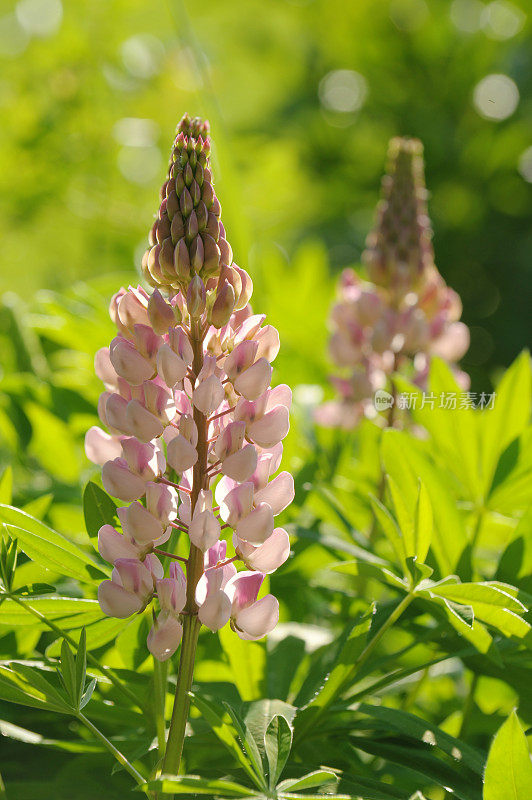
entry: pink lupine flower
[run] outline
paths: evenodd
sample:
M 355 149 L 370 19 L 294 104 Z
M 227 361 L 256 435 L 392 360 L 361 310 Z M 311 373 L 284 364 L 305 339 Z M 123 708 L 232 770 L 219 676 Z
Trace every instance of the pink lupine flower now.
M 147 637 L 147 646 L 151 653 L 160 661 L 165 661 L 175 653 L 182 637 L 183 628 L 178 618 L 186 603 L 186 578 L 180 566 L 172 562 L 169 572 L 169 577 L 156 580 L 156 588 L 160 611 Z
M 121 531 L 108 524 L 101 527 L 98 539 L 101 556 L 114 565 L 112 579 L 103 583 L 98 594 L 103 613 L 126 618 L 155 602 L 155 621 L 148 637 L 148 650 L 161 662 L 171 657 L 180 644 L 184 630 L 196 629 L 197 621 L 216 632 L 229 621 L 242 638 L 260 638 L 272 629 L 278 617 L 278 602 L 270 595 L 258 601 L 257 594 L 264 576 L 283 564 L 291 551 L 287 532 L 275 526 L 275 517 L 289 505 L 294 495 L 293 479 L 287 471 L 279 472 L 284 438 L 288 434 L 291 391 L 285 384 L 271 389 L 272 365 L 280 346 L 278 332 L 249 306 L 253 285 L 249 274 L 235 263 L 220 216 L 221 208 L 213 187 L 207 124 L 185 116 L 179 126 L 157 216 L 142 264 L 143 277 L 152 288 L 151 295 L 141 287 L 122 288 L 111 300 L 110 313 L 118 331 L 109 348 L 102 348 L 95 357 L 95 368 L 105 387 L 98 404 L 98 414 L 109 434 L 96 427 L 86 434 L 86 453 L 102 467 L 102 484 L 108 493 L 128 504 L 118 509 Z M 169 555 L 178 536 L 189 543 L 189 557 L 173 556 L 186 562 L 185 572 L 173 562 L 166 578 L 155 554 Z M 370 299 L 365 301 L 365 316 L 374 314 Z M 234 555 L 227 557 L 227 540 L 233 543 Z M 237 573 L 238 563 L 245 565 L 246 571 Z
M 248 640 L 257 640 L 262 638 L 274 628 L 279 618 L 279 605 L 277 600 L 273 595 L 269 594 L 258 600 L 257 596 L 261 585 L 264 579 L 264 574 L 257 572 L 240 572 L 228 581 L 225 591 L 231 602 L 231 625 L 241 639 Z
M 383 178 L 381 199 L 377 207 L 377 223 L 368 237 L 363 257 L 370 282 L 363 282 L 353 270 L 344 270 L 339 283 L 339 300 L 331 310 L 330 356 L 344 374 L 330 377 L 339 399 L 328 402 L 316 410 L 316 421 L 322 425 L 347 428 L 356 426 L 364 416 L 375 417 L 373 397 L 376 390 L 387 386 L 393 390 L 393 374 L 401 370 L 422 387 L 427 377 L 431 354 L 442 357 L 452 365 L 464 355 L 469 345 L 468 328 L 460 322 L 461 304 L 458 295 L 446 285 L 435 266 L 425 189 L 422 145 L 418 140 L 396 138 L 390 141 L 388 174 Z M 425 356 L 420 367 L 420 355 Z
M 287 532 L 281 528 L 276 528 L 268 538 L 261 544 L 257 546 L 238 537 L 238 531 L 234 536 L 235 550 L 249 570 L 257 571 L 268 574 L 274 571 L 278 568 L 288 559 L 290 552 L 290 544 Z
M 142 610 L 152 598 L 156 580 L 164 575 L 161 564 L 155 556 L 149 554 L 143 562 L 128 558 L 119 558 L 115 562 L 111 580 L 103 581 L 98 590 L 98 599 L 103 612 L 109 616 L 121 618 L 126 618 Z

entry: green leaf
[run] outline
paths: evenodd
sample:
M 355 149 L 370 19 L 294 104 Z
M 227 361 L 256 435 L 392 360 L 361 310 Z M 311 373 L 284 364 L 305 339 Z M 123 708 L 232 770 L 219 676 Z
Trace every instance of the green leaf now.
M 400 492 L 399 488 L 391 476 L 387 474 L 386 478 L 389 491 L 392 499 L 395 515 L 403 542 L 403 551 L 406 558 L 416 556 L 414 521 L 408 510 Z
M 161 775 L 158 779 L 150 781 L 138 787 L 138 791 L 144 788 L 157 791 L 163 794 L 196 794 L 220 797 L 242 797 L 259 796 L 256 792 L 235 782 L 227 780 L 205 779 L 195 775 L 174 776 L 168 775 Z
M 298 739 L 302 737 L 330 705 L 339 697 L 348 685 L 356 670 L 356 661 L 365 647 L 375 611 L 374 603 L 369 611 L 354 625 L 348 638 L 334 661 L 322 687 L 314 696 L 305 708 L 301 709 L 294 720 Z
M 55 531 L 40 521 L 20 510 L 9 506 L 0 505 L 0 519 L 6 523 L 10 535 L 18 540 L 20 549 L 24 551 L 29 558 L 44 567 L 55 570 L 61 574 L 78 579 L 82 582 L 93 584 L 108 576 L 110 572 L 107 568 L 97 565 L 83 550 L 61 534 Z
M 396 521 L 380 500 L 374 496 L 370 496 L 371 503 L 377 520 L 390 543 L 393 549 L 398 562 L 402 567 L 406 575 L 407 570 L 404 544 L 401 532 Z
M 274 789 L 285 766 L 289 756 L 292 744 L 292 729 L 287 720 L 282 716 L 277 715 L 271 721 L 266 732 L 264 741 L 266 754 L 269 768 L 269 788 Z
M 86 663 L 87 641 L 86 630 L 84 626 L 81 632 L 76 655 L 75 666 L 75 683 L 77 691 L 77 702 L 80 703 L 84 692 L 86 676 Z
M 0 503 L 8 505 L 12 503 L 13 479 L 12 467 L 8 466 L 4 470 L 0 479 Z
M 97 541 L 98 532 L 101 527 L 106 524 L 116 527 L 118 518 L 116 505 L 106 492 L 93 482 L 89 481 L 86 486 L 83 493 L 83 511 L 87 533 L 93 542 Z
M 22 663 L 13 662 L 8 666 L 0 665 L 0 698 L 7 701 L 35 708 L 67 714 L 71 712 L 71 707 L 62 696 L 41 673 L 41 671 Z
M 255 739 L 251 731 L 245 722 L 240 719 L 232 707 L 227 702 L 223 702 L 224 707 L 230 716 L 239 738 L 261 784 L 266 785 L 262 760 L 259 750 L 259 744 Z
M 234 681 L 243 701 L 253 701 L 263 696 L 266 671 L 266 650 L 264 642 L 252 642 L 240 640 L 227 625 L 219 631 L 220 642 L 232 669 Z
M 415 521 L 414 544 L 415 555 L 419 563 L 424 563 L 431 543 L 433 531 L 433 516 L 431 500 L 423 482 L 419 479 L 419 489 L 416 507 Z
M 486 582 L 484 583 L 446 583 L 433 586 L 428 590 L 430 594 L 445 598 L 451 602 L 463 604 L 471 607 L 476 617 L 497 629 L 506 636 L 516 636 L 521 638 L 527 635 L 531 627 L 520 615 L 528 610 L 519 600 L 495 585 Z
M 510 443 L 520 435 L 529 423 L 532 397 L 532 376 L 529 352 L 523 351 L 508 369 L 497 386 L 493 408 L 482 412 L 481 421 L 481 436 L 482 466 L 484 490 L 486 495 L 491 486 L 500 455 Z
M 317 787 L 329 782 L 338 780 L 337 776 L 334 772 L 321 769 L 309 773 L 299 778 L 294 778 L 285 780 L 278 784 L 277 789 L 278 792 L 291 791 L 295 791 Z
M 44 616 L 51 620 L 61 624 L 64 629 L 78 628 L 84 625 L 102 619 L 102 613 L 97 600 L 60 597 L 21 597 L 19 602 L 7 597 L 0 605 L 0 625 L 19 626 L 31 626 L 39 623 L 34 615 L 23 607 L 30 606 Z
M 70 699 L 74 708 L 78 709 L 78 703 L 76 679 L 76 666 L 73 654 L 66 640 L 63 639 L 61 647 L 61 672 L 64 684 Z
M 435 725 L 408 712 L 382 706 L 370 705 L 365 703 L 360 705 L 358 709 L 361 713 L 366 714 L 371 718 L 383 722 L 385 730 L 393 730 L 412 739 L 437 747 L 458 762 L 481 776 L 484 766 L 484 759 L 481 752 L 462 741 L 451 736 Z
M 530 800 L 532 796 L 532 767 L 526 739 L 514 710 L 498 731 L 493 741 L 489 752 L 484 779 L 483 800 Z
M 191 697 L 194 704 L 196 706 L 219 740 L 234 757 L 258 788 L 264 788 L 264 778 L 260 779 L 252 765 L 247 755 L 238 741 L 238 733 L 235 729 L 232 719 L 225 708 L 221 708 L 212 701 L 191 692 Z

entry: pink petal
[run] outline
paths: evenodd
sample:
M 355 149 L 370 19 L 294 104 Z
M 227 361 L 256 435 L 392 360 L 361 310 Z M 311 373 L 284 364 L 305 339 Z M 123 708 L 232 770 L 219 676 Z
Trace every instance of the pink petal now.
M 121 445 L 120 441 L 117 437 L 106 434 L 103 430 L 96 426 L 92 426 L 87 432 L 85 438 L 85 452 L 90 461 L 94 463 L 102 466 L 108 461 L 120 456 L 121 450 Z
M 240 482 L 248 480 L 255 470 L 257 465 L 257 453 L 254 445 L 248 444 L 245 447 L 229 456 L 223 462 L 221 468 L 222 473 Z
M 146 485 L 146 506 L 149 512 L 159 520 L 164 528 L 168 525 L 170 521 L 175 520 L 177 513 L 178 498 L 176 492 L 173 488 L 160 483 L 148 482 Z
M 241 639 L 248 640 L 256 640 L 261 638 L 270 633 L 277 624 L 279 619 L 279 605 L 277 600 L 273 595 L 269 594 L 251 605 L 237 612 L 235 619 L 237 629 L 237 633 Z
M 287 434 L 289 430 L 289 418 L 288 409 L 284 406 L 280 405 L 275 407 L 261 418 L 250 424 L 248 428 L 248 433 L 251 440 L 260 446 L 266 448 L 272 447 L 283 439 Z
M 220 380 L 216 375 L 212 375 L 203 381 L 194 389 L 192 398 L 194 406 L 206 416 L 210 416 L 219 406 L 225 396 L 225 392 Z
M 156 625 L 152 626 L 147 638 L 147 645 L 150 652 L 156 659 L 162 662 L 168 660 L 176 651 L 181 641 L 183 630 L 182 626 L 177 618 L 167 612 L 162 612 L 158 616 Z
M 103 466 L 102 473 L 102 482 L 105 489 L 109 494 L 122 500 L 127 501 L 135 500 L 143 496 L 145 491 L 145 485 L 143 480 L 131 472 L 126 462 L 122 458 L 117 458 L 111 461 L 107 461 Z
M 122 524 L 122 528 L 129 538 L 142 545 L 155 541 L 162 535 L 163 529 L 161 522 L 155 517 L 139 502 L 133 502 L 129 507 L 118 509 L 118 514 Z
M 139 385 L 145 380 L 151 378 L 154 373 L 154 367 L 138 352 L 133 343 L 121 337 L 117 337 L 111 342 L 110 351 L 110 360 L 117 374 L 133 385 Z
M 249 514 L 252 508 L 253 496 L 253 484 L 249 482 L 244 482 L 228 492 L 221 504 L 220 513 L 223 520 L 228 523 L 231 527 L 235 527 L 239 520 Z
M 266 486 L 255 494 L 255 503 L 263 502 L 267 503 L 271 506 L 274 516 L 280 513 L 294 500 L 294 481 L 292 476 L 289 472 L 284 471 L 267 484 Z
M 183 435 L 179 434 L 168 444 L 167 451 L 167 462 L 174 468 L 176 472 L 180 474 L 190 468 L 197 462 L 198 456 L 196 449 Z
M 121 558 L 137 558 L 140 550 L 124 536 L 117 531 L 110 525 L 107 524 L 100 528 L 98 535 L 98 550 L 100 554 L 107 562 L 112 563 Z
M 198 617 L 201 623 L 213 631 L 218 631 L 228 622 L 231 614 L 231 602 L 224 591 L 220 590 L 208 595 L 204 601 L 200 606 L 198 612 Z
M 278 354 L 280 347 L 279 333 L 272 325 L 266 325 L 258 331 L 254 338 L 258 345 L 257 358 L 265 357 L 270 363 L 274 360 Z
M 177 354 L 172 349 L 168 344 L 163 344 L 160 348 L 157 354 L 157 367 L 158 373 L 162 378 L 168 387 L 174 387 L 183 380 L 187 373 L 188 369 L 187 365 L 183 359 Z
M 249 514 L 239 521 L 236 530 L 237 537 L 253 543 L 262 543 L 272 534 L 274 526 L 274 521 L 272 509 L 267 503 L 259 503 Z
M 126 421 L 129 432 L 143 442 L 148 442 L 162 434 L 164 427 L 160 420 L 144 407 L 136 400 L 132 400 L 127 404 L 126 415 Z
M 288 559 L 290 552 L 290 544 L 288 535 L 285 530 L 281 528 L 277 528 L 265 542 L 258 547 L 254 547 L 247 542 L 239 540 L 238 545 L 238 549 L 248 569 L 255 570 L 267 574 L 271 573 L 281 566 Z
M 272 372 L 272 368 L 269 362 L 264 358 L 260 358 L 251 366 L 238 376 L 234 382 L 235 391 L 243 396 L 247 399 L 253 401 L 258 399 L 268 387 L 270 383 Z
M 192 520 L 189 527 L 189 536 L 192 543 L 197 547 L 204 552 L 216 544 L 220 535 L 220 524 L 212 510 L 206 510 L 199 513 L 194 512 Z
M 121 586 L 112 580 L 105 580 L 98 586 L 98 600 L 102 610 L 105 615 L 119 618 L 127 618 L 140 611 L 143 606 L 142 600 L 134 594 L 127 591 Z

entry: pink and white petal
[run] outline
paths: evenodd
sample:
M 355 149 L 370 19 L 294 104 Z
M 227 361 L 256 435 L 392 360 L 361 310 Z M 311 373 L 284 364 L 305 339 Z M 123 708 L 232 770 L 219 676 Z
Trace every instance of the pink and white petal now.
M 255 493 L 255 503 L 266 502 L 271 506 L 274 516 L 280 513 L 294 500 L 294 480 L 292 475 L 284 470 L 262 489 Z
M 93 426 L 87 432 L 85 438 L 85 451 L 88 458 L 94 463 L 103 466 L 106 462 L 114 459 L 120 456 L 122 449 L 119 437 L 109 435 L 97 426 Z
M 237 628 L 237 633 L 241 639 L 256 640 L 262 638 L 273 630 L 277 624 L 279 619 L 279 603 L 273 595 L 269 594 L 252 604 L 242 609 L 236 614 L 235 621 Z

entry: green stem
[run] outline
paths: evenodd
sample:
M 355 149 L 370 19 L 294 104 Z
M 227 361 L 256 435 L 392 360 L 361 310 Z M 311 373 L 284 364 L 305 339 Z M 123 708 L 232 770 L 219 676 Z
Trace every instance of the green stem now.
M 196 615 L 187 615 L 184 620 L 179 669 L 172 718 L 166 748 L 166 752 L 163 764 L 163 772 L 168 774 L 177 775 L 180 766 L 187 722 L 190 706 L 190 692 L 193 676 L 196 647 L 201 624 Z
M 164 756 L 166 741 L 165 707 L 167 679 L 167 662 L 160 662 L 154 656 L 153 660 L 154 664 L 153 680 L 154 684 L 155 710 L 155 717 L 159 757 L 161 760 Z
M 76 716 L 91 732 L 96 738 L 104 744 L 104 745 L 115 758 L 135 780 L 140 785 L 144 784 L 146 780 L 135 768 L 129 761 L 95 725 L 79 710 Z M 145 790 L 147 795 L 149 796 L 148 790 Z
M 414 598 L 413 594 L 409 592 L 401 601 L 379 629 L 356 660 L 354 666 L 358 669 L 366 662 L 377 646 L 386 632 L 395 624 L 410 604 Z
M 467 697 L 464 704 L 461 723 L 458 738 L 463 739 L 466 733 L 470 717 L 474 704 L 474 699 L 477 687 L 479 677 L 478 674 L 474 673 L 472 678 Z
M 163 771 L 168 774 L 178 774 L 182 756 L 186 726 L 190 705 L 190 690 L 192 685 L 196 648 L 201 624 L 197 616 L 196 591 L 197 584 L 203 573 L 204 567 L 204 559 L 203 552 L 191 544 L 186 570 L 187 574 L 187 591 L 179 667 L 174 703 L 163 765 Z M 191 496 L 191 513 L 193 513 L 200 491 L 208 487 L 209 479 L 207 474 L 208 438 L 208 424 L 206 416 L 194 407 L 194 419 L 198 433 L 197 451 L 198 457 L 193 469 L 193 478 Z M 203 339 L 200 320 L 195 319 L 191 320 L 191 332 L 190 339 L 194 355 L 192 368 L 195 375 L 199 375 L 203 364 Z
M 89 652 L 87 652 L 87 661 L 94 666 L 111 681 L 111 683 L 139 708 L 145 713 L 148 713 L 146 708 L 144 708 L 135 694 L 125 686 L 112 669 L 102 664 Z M 10 595 L 10 598 L 16 602 L 27 611 L 31 613 L 52 630 L 66 640 L 72 646 L 77 650 L 78 644 L 75 639 L 40 612 L 28 603 L 23 601 L 15 595 Z

